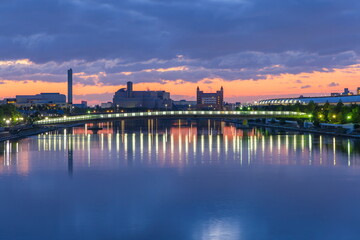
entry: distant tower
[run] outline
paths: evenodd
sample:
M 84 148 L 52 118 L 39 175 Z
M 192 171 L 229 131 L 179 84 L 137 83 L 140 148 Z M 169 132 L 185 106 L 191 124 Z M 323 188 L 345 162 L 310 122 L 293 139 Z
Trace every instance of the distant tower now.
M 127 81 L 127 98 L 131 98 L 132 96 L 133 88 L 133 84 L 130 80 L 128 83 Z
M 224 108 L 223 107 L 224 97 L 224 90 L 222 85 L 221 88 L 219 92 L 218 93 L 218 98 L 217 100 L 219 106 L 220 104 L 220 109 Z
M 72 77 L 72 73 L 73 75 L 72 69 L 70 69 L 67 71 L 68 75 L 68 104 L 72 104 L 73 100 L 72 102 L 72 83 L 73 85 Z
M 201 100 L 201 92 L 199 86 L 197 88 L 197 94 L 196 98 L 197 100 L 197 104 L 201 104 L 202 103 Z

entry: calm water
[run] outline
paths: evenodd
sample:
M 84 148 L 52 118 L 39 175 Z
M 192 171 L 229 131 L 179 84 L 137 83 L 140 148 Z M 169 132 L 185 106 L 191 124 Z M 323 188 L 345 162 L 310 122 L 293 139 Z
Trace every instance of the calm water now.
M 180 121 L 135 121 L 102 124 L 105 129 L 94 135 L 84 127 L 79 127 L 0 144 L 0 239 L 144 239 L 167 240 L 187 239 L 216 240 L 269 239 L 273 240 L 310 239 L 360 239 L 360 142 L 349 139 L 307 134 L 291 133 L 262 129 L 241 130 L 221 122 L 207 121 L 194 122 Z

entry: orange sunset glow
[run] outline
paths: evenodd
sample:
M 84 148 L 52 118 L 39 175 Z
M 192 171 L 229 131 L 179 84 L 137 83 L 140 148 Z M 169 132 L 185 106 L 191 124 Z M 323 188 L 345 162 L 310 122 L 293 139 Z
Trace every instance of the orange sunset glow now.
M 360 76 L 360 64 L 358 65 L 353 65 L 343 69 L 335 69 L 332 71 L 317 71 L 310 73 L 291 74 L 267 75 L 266 79 L 254 80 L 239 80 L 229 81 L 219 78 L 205 78 L 196 83 L 186 81 L 186 79 L 179 79 L 174 81 L 166 80 L 159 82 L 142 83 L 134 84 L 134 89 L 139 90 L 164 90 L 170 92 L 174 100 L 184 99 L 195 99 L 195 90 L 197 86 L 206 92 L 217 91 L 222 85 L 225 90 L 225 101 L 254 101 L 259 100 L 273 96 L 308 95 L 329 95 L 330 92 L 338 92 L 346 87 L 352 90 L 357 89 Z M 16 95 L 29 95 L 44 92 L 58 92 L 66 95 L 67 88 L 66 77 L 64 74 L 64 82 L 51 82 L 28 80 L 10 81 L 12 80 L 3 80 L 0 90 L 0 94 L 1 98 L 12 97 Z M 74 82 L 74 89 L 75 101 L 87 100 L 87 96 L 94 94 L 104 95 L 104 98 L 111 102 L 114 92 L 121 88 L 126 87 L 125 79 L 123 85 L 105 85 L 99 82 L 93 85 L 87 85 Z M 82 72 L 73 74 L 83 79 L 92 78 L 96 78 L 107 73 L 101 72 L 97 75 L 88 75 Z M 89 104 L 96 104 L 100 101 L 93 100 L 89 100 Z M 334 87 L 327 86 L 333 82 L 339 84 Z M 177 71 L 186 71 L 186 67 L 182 68 L 176 68 Z M 12 64 L 11 61 L 6 64 Z M 162 69 L 158 71 L 166 71 Z

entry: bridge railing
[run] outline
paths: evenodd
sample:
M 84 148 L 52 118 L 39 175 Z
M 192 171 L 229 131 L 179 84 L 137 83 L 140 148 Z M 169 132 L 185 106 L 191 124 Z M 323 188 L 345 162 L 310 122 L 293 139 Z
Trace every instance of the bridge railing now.
M 158 111 L 154 112 L 144 112 L 122 113 L 93 114 L 74 116 L 66 116 L 59 118 L 53 118 L 45 119 L 34 122 L 34 124 L 39 125 L 45 125 L 66 123 L 87 121 L 96 120 L 101 120 L 121 118 L 121 119 L 132 118 L 143 118 L 147 117 L 168 116 L 170 117 L 175 116 L 215 116 L 224 117 L 228 116 L 235 117 L 257 117 L 255 116 L 264 117 L 301 117 L 306 118 L 311 117 L 304 113 L 300 112 L 284 111 Z

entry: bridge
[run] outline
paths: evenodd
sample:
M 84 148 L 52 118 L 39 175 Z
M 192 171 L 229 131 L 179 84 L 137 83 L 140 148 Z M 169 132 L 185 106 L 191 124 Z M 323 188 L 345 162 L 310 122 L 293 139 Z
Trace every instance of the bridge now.
M 83 115 L 71 116 L 67 116 L 55 118 L 51 118 L 35 121 L 33 125 L 47 125 L 70 124 L 79 123 L 112 121 L 116 120 L 139 119 L 169 118 L 204 118 L 211 119 L 209 118 L 222 119 L 250 119 L 273 118 L 285 118 L 306 119 L 311 118 L 311 115 L 304 113 L 300 112 L 284 111 L 155 111 L 153 112 L 144 112 L 122 113 L 91 114 Z

